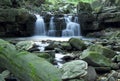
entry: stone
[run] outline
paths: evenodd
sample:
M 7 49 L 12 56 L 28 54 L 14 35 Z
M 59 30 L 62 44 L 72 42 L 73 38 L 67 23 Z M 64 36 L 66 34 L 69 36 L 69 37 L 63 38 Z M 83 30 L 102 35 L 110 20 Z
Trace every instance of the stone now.
M 15 46 L 6 41 L 5 41 L 1 39 L 0 40 L 0 62 L 1 66 L 5 67 L 6 68 L 19 79 L 22 81 L 62 81 L 61 77 L 61 73 L 59 69 L 55 67 L 50 63 L 48 62 L 44 59 L 35 55 L 34 53 L 30 53 L 26 51 L 18 52 L 20 51 L 16 50 Z
M 86 46 L 83 40 L 82 40 L 78 38 L 70 38 L 72 39 L 68 39 L 70 40 L 68 41 L 72 47 L 73 48 L 76 50 L 83 50 L 87 47 Z
M 72 48 L 70 44 L 71 43 L 65 42 L 64 42 L 60 44 L 63 50 L 65 50 L 70 51 Z
M 82 79 L 77 79 L 67 80 L 70 81 L 85 81 L 85 80 L 81 78 Z
M 55 55 L 49 53 L 43 52 L 42 52 L 38 53 L 40 52 L 36 53 L 37 52 L 33 53 L 39 57 L 46 59 L 47 61 L 52 63 L 54 60 Z
M 85 61 L 81 60 L 73 60 L 75 61 L 68 62 L 64 64 L 63 65 L 61 69 L 62 73 L 62 78 L 63 80 L 76 78 L 77 77 L 82 77 L 86 75 L 87 73 L 87 71 L 86 71 L 88 67 L 87 63 Z
M 103 55 L 108 58 L 113 58 L 116 54 L 114 51 L 104 46 L 97 44 L 93 45 L 92 44 L 89 48 L 88 47 L 86 51 L 93 51 Z
M 24 50 L 28 50 L 32 48 L 34 44 L 34 42 L 32 41 L 21 41 L 16 44 L 16 48 L 20 51 Z
M 111 67 L 95 67 L 96 72 L 101 74 L 102 73 L 106 73 L 111 71 Z
M 90 65 L 96 67 L 110 67 L 112 62 L 111 60 L 103 55 L 96 51 L 92 51 L 84 50 L 81 55 L 80 58 L 81 59 L 85 61 Z
M 111 65 L 111 69 L 116 70 L 118 70 L 119 69 L 119 65 L 116 63 L 112 63 Z
M 87 70 L 87 76 L 86 74 L 84 78 L 85 80 L 86 81 L 96 81 L 97 77 L 97 74 L 94 67 L 90 66 L 89 66 Z

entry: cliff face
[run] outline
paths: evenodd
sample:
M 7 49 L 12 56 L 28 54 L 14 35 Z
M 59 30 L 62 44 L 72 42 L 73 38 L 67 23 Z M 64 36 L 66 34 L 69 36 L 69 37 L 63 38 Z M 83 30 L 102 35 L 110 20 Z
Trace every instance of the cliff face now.
M 118 27 L 116 28 L 120 27 L 120 23 L 119 25 L 120 21 L 120 0 L 97 0 L 92 3 L 91 4 L 87 3 L 79 3 L 77 7 L 78 14 L 79 18 L 80 21 L 79 21 L 81 25 L 81 29 L 84 34 L 85 35 L 90 32 L 98 31 L 104 29 L 108 27 Z
M 29 36 L 33 34 L 34 24 L 36 19 L 34 15 L 29 13 L 29 11 L 27 9 L 23 8 L 25 6 L 25 2 L 22 0 L 0 0 L 0 36 Z

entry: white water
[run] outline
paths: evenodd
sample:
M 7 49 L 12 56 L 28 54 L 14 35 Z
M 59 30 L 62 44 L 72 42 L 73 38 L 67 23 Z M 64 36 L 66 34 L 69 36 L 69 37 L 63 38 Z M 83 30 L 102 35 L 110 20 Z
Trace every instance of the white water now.
M 35 32 L 34 30 L 35 34 L 35 35 L 44 36 L 46 35 L 45 24 L 43 18 L 39 15 L 35 14 L 35 15 L 37 19 L 35 23 Z
M 48 36 L 55 36 L 55 32 L 56 32 L 55 28 L 54 17 L 51 17 L 49 25 L 50 25 L 49 28 L 48 32 Z
M 78 18 L 76 16 L 73 23 L 71 17 L 66 17 L 65 15 L 64 19 L 65 17 L 66 27 L 67 28 L 62 31 L 62 36 L 65 37 L 76 36 L 80 36 L 80 25 L 78 23 Z

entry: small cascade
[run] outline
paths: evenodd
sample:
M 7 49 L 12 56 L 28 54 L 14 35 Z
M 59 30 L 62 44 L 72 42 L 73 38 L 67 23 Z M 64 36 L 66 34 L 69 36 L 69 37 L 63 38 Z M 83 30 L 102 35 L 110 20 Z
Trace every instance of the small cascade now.
M 66 25 L 66 29 L 62 30 L 62 36 L 65 37 L 76 36 L 80 36 L 80 25 L 78 23 L 78 18 L 76 17 L 75 16 L 74 21 L 73 23 L 71 17 L 68 16 L 67 18 L 65 15 L 64 19 L 65 18 Z
M 45 24 L 43 19 L 40 15 L 36 14 L 35 15 L 37 19 L 35 23 L 35 35 L 44 36 L 46 35 Z
M 74 18 L 74 22 L 77 23 L 78 23 L 78 17 L 75 16 Z
M 56 32 L 55 28 L 54 17 L 51 17 L 49 25 L 50 25 L 49 28 L 48 32 L 48 36 L 55 36 L 55 32 Z

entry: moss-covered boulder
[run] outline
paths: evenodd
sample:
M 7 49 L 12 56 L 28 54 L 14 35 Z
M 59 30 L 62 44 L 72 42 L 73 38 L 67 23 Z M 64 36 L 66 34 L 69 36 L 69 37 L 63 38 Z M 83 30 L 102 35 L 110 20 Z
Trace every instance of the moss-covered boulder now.
M 92 51 L 98 53 L 105 56 L 105 57 L 109 58 L 113 58 L 116 54 L 114 51 L 108 48 L 101 45 L 95 44 L 96 45 L 92 45 L 85 51 L 89 51 L 87 52 Z
M 64 42 L 60 44 L 63 50 L 68 50 L 68 51 L 72 49 L 71 45 L 69 44 L 71 43 L 65 42 Z
M 48 62 L 53 63 L 55 56 L 55 54 L 48 53 L 42 52 L 38 53 L 40 52 L 36 53 L 33 53 L 39 57 L 46 59 Z
M 85 50 L 84 52 L 83 50 L 81 57 L 80 55 L 80 59 L 82 59 L 88 63 L 90 65 L 96 67 L 110 67 L 112 62 L 111 60 L 98 52 L 94 51 L 89 51 Z
M 61 78 L 61 74 L 58 68 L 55 67 L 44 59 L 37 56 L 28 52 L 24 51 L 20 52 L 16 50 L 15 46 L 11 44 L 6 41 L 0 39 L 0 65 L 6 68 L 18 78 L 22 81 L 62 81 Z
M 86 48 L 86 46 L 83 40 L 82 40 L 78 38 L 73 38 L 69 39 L 68 43 L 69 42 L 73 49 L 78 50 L 82 50 Z

